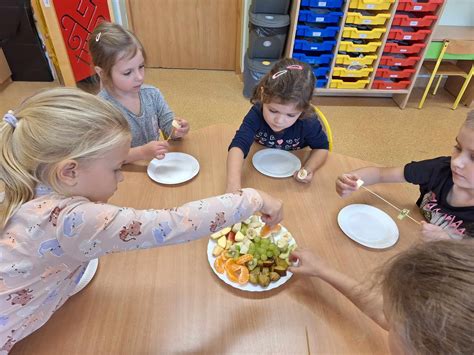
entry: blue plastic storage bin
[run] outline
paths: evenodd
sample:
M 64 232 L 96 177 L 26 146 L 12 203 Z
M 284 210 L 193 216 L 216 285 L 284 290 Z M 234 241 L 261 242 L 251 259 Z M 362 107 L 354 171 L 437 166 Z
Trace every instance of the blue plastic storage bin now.
M 313 51 L 332 51 L 335 45 L 336 45 L 336 41 L 334 40 L 320 41 L 310 41 L 302 39 L 296 39 L 294 42 L 294 49 L 298 50 Z
M 341 8 L 343 3 L 343 0 L 328 0 L 324 1 L 318 0 L 302 0 L 301 2 L 301 6 L 307 6 L 315 8 Z
M 342 12 L 333 12 L 322 10 L 314 9 L 316 10 L 300 10 L 299 15 L 299 22 L 320 23 L 338 23 L 343 14 Z
M 296 35 L 298 36 L 311 37 L 317 38 L 318 37 L 331 38 L 335 38 L 340 29 L 340 27 L 324 27 L 324 28 L 298 24 L 297 26 L 297 30 Z
M 330 67 L 328 66 L 322 66 L 314 68 L 313 67 L 313 72 L 316 77 L 324 77 L 329 73 Z
M 314 85 L 318 88 L 325 88 L 328 81 L 327 79 L 323 78 L 317 78 L 316 81 L 316 85 Z
M 324 54 L 317 56 L 309 56 L 303 53 L 295 52 L 293 54 L 293 58 L 309 64 L 315 64 L 319 65 L 326 64 L 330 64 L 332 60 L 333 56 L 333 54 Z

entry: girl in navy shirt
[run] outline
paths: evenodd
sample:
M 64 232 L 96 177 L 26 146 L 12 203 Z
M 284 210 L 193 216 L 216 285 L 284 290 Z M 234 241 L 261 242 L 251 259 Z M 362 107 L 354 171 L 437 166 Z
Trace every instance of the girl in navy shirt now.
M 243 162 L 247 155 L 254 141 L 269 148 L 288 150 L 297 150 L 309 146 L 312 150 L 302 169 L 294 174 L 296 180 L 303 183 L 310 183 L 316 170 L 323 165 L 327 157 L 329 145 L 327 137 L 317 117 L 311 104 L 311 100 L 315 84 L 315 78 L 310 67 L 306 64 L 290 58 L 279 60 L 274 66 L 261 80 L 254 90 L 251 100 L 253 106 L 245 117 L 230 145 L 227 160 L 227 191 L 232 192 L 241 189 L 241 175 Z

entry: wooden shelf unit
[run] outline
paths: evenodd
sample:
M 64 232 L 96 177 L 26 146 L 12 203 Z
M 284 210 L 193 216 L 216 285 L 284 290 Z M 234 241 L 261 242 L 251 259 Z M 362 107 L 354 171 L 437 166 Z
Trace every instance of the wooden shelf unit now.
M 343 15 L 339 22 L 340 29 L 337 35 L 337 43 L 333 50 L 334 55 L 330 67 L 326 87 L 322 88 L 315 88 L 315 95 L 330 96 L 362 96 L 385 97 L 392 97 L 401 109 L 405 108 L 419 72 L 425 55 L 447 1 L 445 0 L 437 9 L 435 13 L 437 20 L 432 23 L 430 27 L 421 27 L 416 29 L 430 29 L 431 33 L 427 36 L 423 42 L 418 41 L 413 43 L 426 43 L 425 47 L 416 55 L 420 57 L 415 66 L 411 67 L 416 71 L 411 75 L 410 84 L 406 89 L 392 89 L 388 90 L 380 89 L 372 89 L 373 85 L 386 43 L 392 41 L 387 39 L 397 12 L 397 8 L 401 0 L 395 0 L 387 10 L 379 10 L 385 13 L 390 13 L 390 17 L 387 21 L 384 26 L 387 30 L 379 40 L 383 43 L 375 52 L 365 53 L 368 54 L 376 54 L 377 58 L 372 65 L 374 69 L 367 78 L 369 82 L 366 88 L 362 89 L 349 89 L 329 88 L 333 72 L 336 65 L 336 59 L 343 36 L 342 35 L 348 12 L 360 12 L 360 10 L 353 9 L 349 9 L 349 4 L 351 0 L 345 0 L 340 10 L 334 11 L 342 11 Z M 290 27 L 284 56 L 293 57 L 294 42 L 296 37 L 298 18 L 302 0 L 293 0 L 290 12 Z M 421 16 L 427 13 L 419 12 L 412 12 Z M 374 25 L 373 28 L 381 28 L 383 25 Z

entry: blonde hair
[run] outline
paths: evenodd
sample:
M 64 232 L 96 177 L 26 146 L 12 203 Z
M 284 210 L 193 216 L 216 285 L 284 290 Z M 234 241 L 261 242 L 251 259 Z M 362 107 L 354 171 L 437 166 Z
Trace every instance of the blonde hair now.
M 391 324 L 397 324 L 402 331 L 400 335 L 406 344 L 414 352 L 418 354 L 474 354 L 474 243 L 471 239 L 463 241 L 440 241 L 421 244 L 397 256 L 386 266 L 382 283 L 385 304 Z
M 130 135 L 127 122 L 120 111 L 106 101 L 78 89 L 68 88 L 56 88 L 38 93 L 24 101 L 13 113 L 17 120 L 16 126 L 1 120 L 0 127 L 1 152 L 0 157 L 0 176 L 5 188 L 5 196 L 1 207 L 0 228 L 4 227 L 12 215 L 20 205 L 34 198 L 34 190 L 38 182 L 51 186 L 56 192 L 61 192 L 61 187 L 57 178 L 57 164 L 66 159 L 84 160 L 97 158 L 125 141 Z
M 99 66 L 102 70 L 101 81 L 107 88 L 112 85 L 111 75 L 112 67 L 116 64 L 118 60 L 125 58 L 133 58 L 139 50 L 146 61 L 146 54 L 142 44 L 134 34 L 117 24 L 109 22 L 101 22 L 93 31 L 89 40 L 89 49 L 94 66 Z

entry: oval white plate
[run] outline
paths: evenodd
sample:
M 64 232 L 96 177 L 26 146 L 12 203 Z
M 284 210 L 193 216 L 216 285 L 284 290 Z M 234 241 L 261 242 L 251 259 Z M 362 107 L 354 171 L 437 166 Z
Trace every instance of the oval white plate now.
M 367 247 L 377 249 L 384 249 L 392 246 L 398 241 L 399 235 L 399 231 L 397 225 L 391 217 L 381 210 L 373 206 L 362 204 L 354 204 L 344 207 L 339 213 L 337 219 L 339 225 L 342 231 L 351 239 Z
M 238 284 L 231 281 L 227 278 L 226 273 L 221 274 L 216 271 L 214 267 L 214 263 L 216 258 L 211 254 L 217 242 L 216 240 L 209 239 L 207 250 L 207 254 L 209 265 L 210 263 L 211 268 L 218 277 L 227 284 L 235 288 L 246 291 L 253 292 L 262 292 L 271 290 L 280 286 L 287 282 L 291 278 L 293 273 L 288 270 L 286 276 L 281 277 L 278 281 L 272 282 L 265 288 L 259 285 L 254 285 L 249 282 L 247 284 L 243 285 Z M 285 234 L 286 234 L 287 230 L 283 225 L 281 230 L 275 237 L 276 241 Z M 294 239 L 288 244 L 294 244 L 295 240 Z
M 151 179 L 162 184 L 178 184 L 189 180 L 196 176 L 200 168 L 199 163 L 196 158 L 188 154 L 179 152 L 169 152 L 171 153 L 166 153 L 165 158 L 160 160 L 154 159 L 148 164 L 147 172 Z
M 287 151 L 276 149 L 268 148 L 259 151 L 253 155 L 252 162 L 257 171 L 265 175 L 276 178 L 284 178 L 293 176 L 294 172 L 301 168 L 301 163 L 298 157 Z
M 94 259 L 89 262 L 89 263 L 86 267 L 86 268 L 78 283 L 71 294 L 71 296 L 74 295 L 79 292 L 87 286 L 92 280 L 97 270 L 98 266 L 98 259 Z

